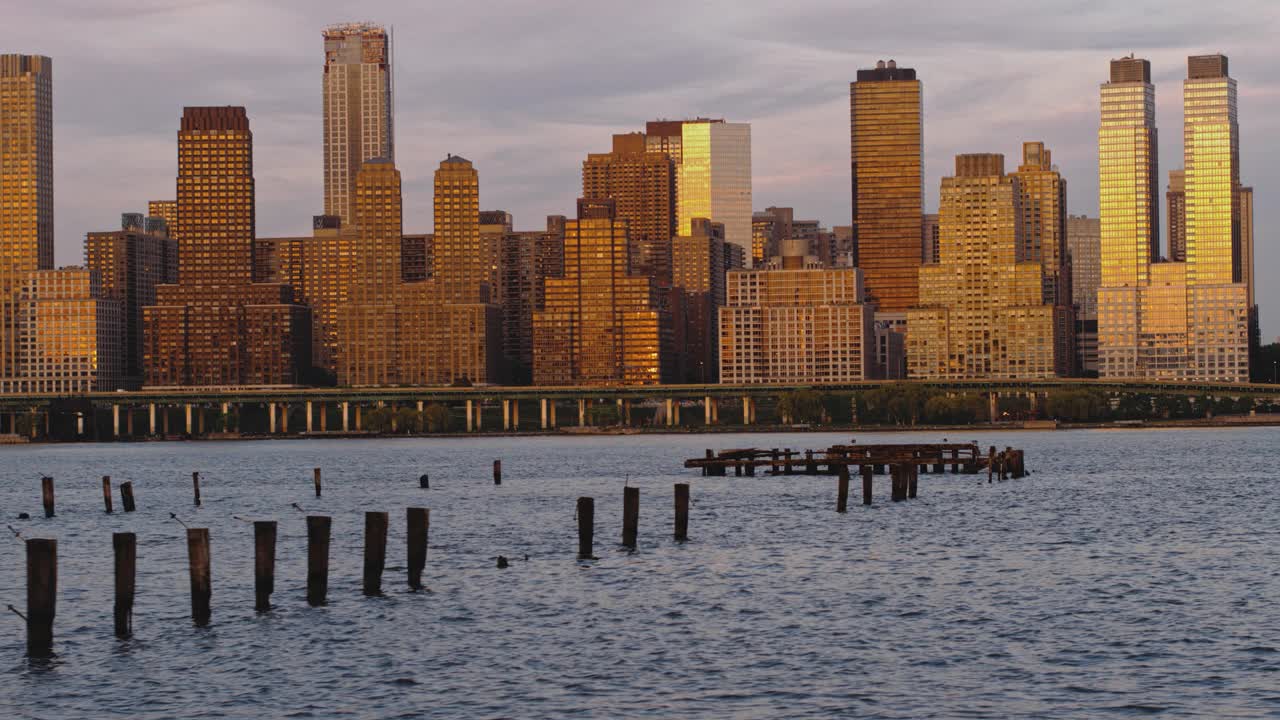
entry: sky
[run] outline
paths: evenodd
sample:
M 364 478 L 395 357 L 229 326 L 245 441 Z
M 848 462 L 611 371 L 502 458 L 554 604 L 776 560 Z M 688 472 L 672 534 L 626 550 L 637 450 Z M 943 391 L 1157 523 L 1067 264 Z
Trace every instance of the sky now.
M 1280 337 L 1280 283 L 1267 282 L 1280 265 L 1274 229 L 1280 216 L 1280 91 L 1280 4 L 1273 0 L 970 0 L 964 2 L 836 0 L 712 1 L 455 0 L 46 0 L 5 3 L 0 52 L 43 54 L 54 58 L 56 263 L 81 264 L 84 233 L 118 228 L 120 212 L 145 212 L 147 200 L 174 197 L 177 123 L 186 105 L 244 105 L 254 133 L 259 236 L 309 234 L 311 216 L 322 212 L 321 116 L 322 30 L 327 24 L 361 20 L 393 27 L 395 47 L 396 161 L 404 179 L 405 232 L 431 231 L 432 173 L 448 152 L 472 159 L 480 174 L 482 208 L 512 211 L 518 229 L 540 229 L 547 214 L 573 214 L 585 154 L 609 150 L 611 133 L 641 130 L 646 119 L 706 116 L 752 123 L 754 207 L 793 206 L 798 216 L 837 226 L 850 223 L 848 83 L 858 70 L 885 58 L 916 69 L 924 85 L 926 205 L 936 210 L 939 184 L 959 152 L 1003 152 L 1010 170 L 1018 163 L 1021 141 L 1045 140 L 1066 180 L 1071 213 L 1097 215 L 1098 85 L 1107 79 L 1108 60 L 1133 53 L 1152 61 L 1158 116 L 1162 204 L 1166 170 L 1182 167 L 1181 83 L 1188 54 L 1226 53 L 1239 87 L 1242 182 L 1255 188 L 1256 263 L 1264 342 Z

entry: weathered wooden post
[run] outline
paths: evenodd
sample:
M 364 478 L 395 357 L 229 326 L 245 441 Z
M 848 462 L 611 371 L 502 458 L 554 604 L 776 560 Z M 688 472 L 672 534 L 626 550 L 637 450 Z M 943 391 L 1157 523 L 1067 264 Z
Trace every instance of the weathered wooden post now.
M 837 513 L 846 513 L 849 490 L 850 479 L 848 465 L 840 465 L 838 471 L 838 484 Z
M 198 472 L 192 472 L 192 478 L 194 497 L 194 504 L 196 507 L 200 507 L 202 503 L 201 502 L 200 481 Z
M 874 469 L 872 465 L 868 464 L 864 464 L 860 466 L 862 482 L 862 505 L 867 506 L 872 505 Z
M 210 603 L 211 597 L 211 578 L 209 532 L 207 528 L 187 528 L 187 535 L 192 615 L 194 622 L 199 626 L 207 625 L 211 617 Z
M 792 464 L 793 451 L 789 448 L 784 449 L 785 466 L 784 475 L 792 475 L 794 471 Z
M 321 472 L 321 468 L 317 467 L 313 469 L 313 477 L 315 497 L 320 498 L 322 493 Z
M 907 476 L 907 497 L 914 500 L 917 496 L 918 482 L 918 470 L 914 465 L 910 470 Z
M 255 549 L 255 608 L 259 613 L 270 610 L 270 597 L 274 590 L 274 579 L 277 527 L 277 521 L 254 521 Z
M 771 462 L 768 474 L 773 475 L 781 474 L 778 464 L 779 458 L 779 448 L 772 448 L 770 452 Z
M 425 473 L 419 476 L 419 480 L 420 488 L 425 489 L 429 489 L 429 475 Z
M 637 540 L 639 505 L 639 487 L 625 487 L 624 493 L 622 544 L 635 550 Z
M 111 481 L 110 476 L 102 476 L 102 482 L 103 496 L 105 508 L 105 512 L 109 514 L 113 513 L 113 502 L 111 490 Z
M 704 464 L 701 468 L 701 474 L 704 476 L 709 476 L 713 474 L 711 471 L 711 466 Z M 705 459 L 709 461 L 714 459 L 714 453 L 712 449 L 705 449 Z
M 363 592 L 366 596 L 381 595 L 381 578 L 385 565 L 385 556 L 388 522 L 388 513 L 384 512 L 369 511 L 365 513 L 365 533 L 363 583 Z
M 41 479 L 41 487 L 42 501 L 45 517 L 50 518 L 54 517 L 55 513 L 55 503 L 53 477 L 43 476 Z
M 687 483 L 676 483 L 674 487 L 674 510 L 675 514 L 674 527 L 674 539 L 680 542 L 687 541 L 690 488 Z
M 501 485 L 502 479 L 502 465 L 500 459 L 493 460 L 493 480 L 495 485 Z
M 988 456 L 988 484 L 992 483 L 993 477 L 996 467 L 996 453 L 995 446 L 990 446 Z
M 805 456 L 806 474 L 813 475 L 817 474 L 817 465 L 814 459 L 814 453 L 812 449 L 806 449 Z
M 57 569 L 57 541 L 53 539 L 29 539 L 25 541 L 27 565 L 27 652 L 30 657 L 45 657 L 52 653 L 53 627 L 56 611 Z
M 577 505 L 579 559 L 591 559 L 593 550 L 594 512 L 594 499 L 590 497 L 578 497 Z
M 952 474 L 960 474 L 959 454 L 959 450 L 955 448 L 950 450 L 952 462 L 951 465 L 952 469 L 951 470 Z
M 903 486 L 903 479 L 906 463 L 894 463 L 890 467 L 892 489 L 891 494 L 892 500 L 895 502 L 905 499 L 905 494 Z
M 407 539 L 408 582 L 411 589 L 420 590 L 423 586 L 421 580 L 422 573 L 425 566 L 428 548 L 429 516 L 429 509 L 410 507 L 407 511 Z
M 117 637 L 126 638 L 132 636 L 132 616 L 136 583 L 136 533 L 113 533 L 114 567 L 114 629 Z
M 307 520 L 308 550 L 307 600 L 310 605 L 317 606 L 326 604 L 328 579 L 331 518 L 327 516 L 307 516 Z
M 745 466 L 743 468 L 743 474 L 750 477 L 755 477 L 755 470 L 754 457 L 747 459 Z
M 120 488 L 122 497 L 122 505 L 125 512 L 133 512 L 136 508 L 134 499 L 132 482 L 128 481 L 121 484 Z

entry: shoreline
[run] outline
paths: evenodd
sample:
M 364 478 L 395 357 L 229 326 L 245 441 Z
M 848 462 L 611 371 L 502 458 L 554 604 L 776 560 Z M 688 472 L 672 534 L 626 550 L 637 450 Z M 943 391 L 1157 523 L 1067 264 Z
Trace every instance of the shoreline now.
M 0 445 L 114 444 L 170 442 L 243 442 L 277 440 L 347 439 L 413 439 L 432 438 L 453 439 L 507 437 L 582 437 L 636 435 L 690 435 L 812 433 L 862 433 L 945 432 L 949 433 L 1031 431 L 1049 432 L 1061 430 L 1125 430 L 1264 427 L 1280 426 L 1280 413 L 1251 416 L 1229 416 L 1210 418 L 1118 421 L 1074 423 L 1047 421 L 1018 421 L 953 425 L 925 424 L 902 426 L 867 425 L 729 425 L 673 427 L 588 427 L 570 426 L 554 430 L 497 431 L 426 433 L 321 432 L 267 435 L 263 434 L 214 433 L 193 437 L 178 435 L 107 440 L 80 439 L 55 441 L 29 439 L 10 435 L 0 437 Z

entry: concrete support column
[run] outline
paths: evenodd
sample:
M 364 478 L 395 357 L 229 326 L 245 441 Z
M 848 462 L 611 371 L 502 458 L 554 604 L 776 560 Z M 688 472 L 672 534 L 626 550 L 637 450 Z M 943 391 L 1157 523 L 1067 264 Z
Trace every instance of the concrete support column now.
M 416 409 L 418 413 L 422 413 L 424 410 L 424 401 L 418 400 L 416 403 Z
M 117 439 L 119 436 L 119 407 L 116 403 L 112 405 L 113 422 L 112 437 Z
M 674 425 L 674 404 L 672 398 L 668 398 L 664 400 L 665 404 L 664 406 L 665 414 L 665 424 L 669 427 Z
M 713 400 L 711 396 L 704 396 L 704 424 L 709 426 L 713 424 Z
M 993 423 L 997 421 L 998 417 L 998 393 L 994 392 L 990 392 L 988 395 L 989 411 L 989 421 Z
M 541 430 L 548 430 L 548 401 L 545 397 L 540 400 L 541 422 Z
M 220 408 L 222 419 L 222 427 L 223 431 L 231 431 L 231 425 L 229 409 L 229 403 L 223 401 Z
M 512 431 L 518 431 L 520 422 L 519 413 L 519 399 L 514 399 L 511 401 L 512 405 Z
M 275 434 L 276 430 L 276 418 L 277 410 L 275 402 L 268 402 L 269 416 L 269 434 Z
M 156 432 L 156 407 L 155 403 L 149 403 L 149 434 L 154 435 Z
M 84 434 L 84 418 L 83 413 L 77 413 L 77 436 L 80 436 Z
M 674 424 L 678 426 L 681 424 L 681 403 L 677 400 L 673 402 L 674 414 Z
M 203 405 L 196 408 L 196 423 L 197 433 L 202 436 L 205 434 L 205 413 Z
M 363 430 L 362 423 L 362 405 L 357 404 L 355 408 L 355 416 L 354 420 L 355 424 L 355 430 L 358 432 Z
M 1038 418 L 1040 406 L 1040 398 L 1039 393 L 1034 391 L 1029 394 L 1030 406 L 1030 413 L 1033 418 Z
M 190 403 L 186 403 L 184 407 L 185 423 L 185 431 L 188 436 L 192 435 L 193 429 L 192 407 Z
M 308 400 L 305 402 L 306 422 L 306 431 L 309 435 L 313 430 L 313 412 L 312 401 Z
M 472 432 L 473 426 L 474 409 L 472 399 L 465 400 L 465 432 Z
M 558 428 L 557 409 L 557 401 L 553 398 L 550 402 L 550 423 L 552 428 Z
M 631 426 L 632 422 L 631 405 L 631 399 L 623 399 L 623 421 L 627 426 Z
M 483 400 L 477 400 L 475 406 L 475 431 L 478 432 L 482 430 L 483 408 Z
M 586 400 L 580 398 L 578 401 L 578 424 L 581 428 L 586 426 Z
M 281 403 L 281 432 L 284 434 L 288 434 L 289 430 L 288 425 L 289 413 L 290 407 L 288 403 Z
M 320 431 L 321 433 L 327 432 L 327 408 L 324 402 L 318 403 Z
M 751 405 L 751 399 L 745 395 L 742 399 L 742 409 L 743 425 L 750 425 L 752 412 Z
M 502 426 L 504 431 L 510 431 L 511 419 L 511 415 L 510 400 L 506 399 L 501 400 L 502 406 Z
M 163 432 L 166 437 L 170 434 L 170 410 L 168 406 L 163 406 L 161 411 L 162 415 L 162 428 Z
M 126 432 L 129 437 L 134 436 L 133 421 L 133 411 L 132 407 L 126 407 Z
M 342 430 L 344 433 L 349 432 L 349 402 L 344 400 L 341 404 L 341 408 Z

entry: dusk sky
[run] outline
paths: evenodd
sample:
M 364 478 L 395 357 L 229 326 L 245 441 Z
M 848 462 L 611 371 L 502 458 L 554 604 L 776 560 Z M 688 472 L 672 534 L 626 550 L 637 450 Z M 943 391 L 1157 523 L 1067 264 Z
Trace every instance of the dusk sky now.
M 0 51 L 49 55 L 54 59 L 57 264 L 80 264 L 84 232 L 117 228 L 121 211 L 145 211 L 147 200 L 174 197 L 177 125 L 184 105 L 245 105 L 254 131 L 259 236 L 310 233 L 310 217 L 321 212 L 321 28 L 332 23 L 366 19 L 395 29 L 396 162 L 403 174 L 406 232 L 431 231 L 432 173 L 446 153 L 463 154 L 480 170 L 482 208 L 510 210 L 519 229 L 541 228 L 546 214 L 572 214 L 585 154 L 609 150 L 611 133 L 642 129 L 647 119 L 707 116 L 752 123 L 755 209 L 782 204 L 829 227 L 850 222 L 848 83 L 859 69 L 890 58 L 917 70 L 924 85 L 927 206 L 935 211 L 940 177 L 950 174 L 957 152 L 1003 152 L 1008 170 L 1016 167 L 1022 140 L 1044 140 L 1067 180 L 1070 212 L 1097 215 L 1098 85 L 1107 78 L 1108 60 L 1133 52 L 1152 61 L 1158 112 L 1162 209 L 1167 170 L 1182 167 L 1181 85 L 1187 55 L 1223 52 L 1239 85 L 1242 181 L 1255 188 L 1259 290 L 1264 343 L 1280 335 L 1280 285 L 1271 274 L 1280 264 L 1272 230 L 1280 219 L 1273 197 L 1280 183 L 1280 11 L 1275 0 L 1124 0 L 933 2 L 828 0 L 602 3 L 560 0 L 464 2 L 337 2 L 333 0 L 46 0 L 6 4 Z

